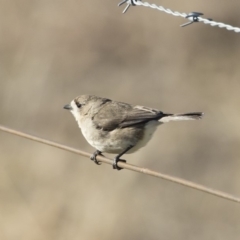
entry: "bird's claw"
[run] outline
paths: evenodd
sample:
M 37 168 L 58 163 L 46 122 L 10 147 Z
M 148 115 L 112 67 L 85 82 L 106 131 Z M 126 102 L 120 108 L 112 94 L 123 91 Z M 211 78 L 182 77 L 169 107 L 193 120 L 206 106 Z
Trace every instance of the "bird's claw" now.
M 118 166 L 118 162 L 122 162 L 126 163 L 126 160 L 118 159 L 120 158 L 115 157 L 113 161 L 113 165 L 112 163 L 113 169 L 119 170 L 123 169 L 122 168 Z
M 90 158 L 95 164 L 100 165 L 102 164 L 95 158 L 99 155 L 102 155 L 100 151 L 98 150 L 96 150 L 92 155 Z

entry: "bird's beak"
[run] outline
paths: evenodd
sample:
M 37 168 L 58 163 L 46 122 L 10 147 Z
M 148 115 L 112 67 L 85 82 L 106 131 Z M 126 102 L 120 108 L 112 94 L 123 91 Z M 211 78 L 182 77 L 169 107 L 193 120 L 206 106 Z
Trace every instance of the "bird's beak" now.
M 72 106 L 69 104 L 66 105 L 62 108 L 69 110 L 73 110 Z

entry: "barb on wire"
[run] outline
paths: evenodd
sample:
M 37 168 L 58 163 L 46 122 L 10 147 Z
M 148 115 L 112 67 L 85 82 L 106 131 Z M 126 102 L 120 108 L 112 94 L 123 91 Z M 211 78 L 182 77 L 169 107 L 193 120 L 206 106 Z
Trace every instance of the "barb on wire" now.
M 179 26 L 183 27 L 187 26 L 195 22 L 199 22 L 199 16 L 203 15 L 203 13 L 193 12 L 189 14 L 185 17 L 187 18 L 191 21 L 181 25 Z
M 124 13 L 128 10 L 130 6 L 141 6 L 148 7 L 150 8 L 159 10 L 171 15 L 190 19 L 190 22 L 181 25 L 181 27 L 183 27 L 189 25 L 193 23 L 199 22 L 203 22 L 204 24 L 208 24 L 213 27 L 216 26 L 217 26 L 220 28 L 225 28 L 230 31 L 235 31 L 233 32 L 239 33 L 240 32 L 240 28 L 238 27 L 234 27 L 230 25 L 224 23 L 218 22 L 216 22 L 209 18 L 203 18 L 198 16 L 203 15 L 202 13 L 194 12 L 188 14 L 170 10 L 171 9 L 167 9 L 162 6 L 158 6 L 154 4 L 151 4 L 147 2 L 142 2 L 142 0 L 123 0 L 122 2 L 117 5 L 120 6 L 124 4 L 125 3 L 127 3 L 127 7 L 124 9 L 123 13 Z
M 119 167 L 127 169 L 133 171 L 145 174 L 172 182 L 191 188 L 197 190 L 228 200 L 235 202 L 240 203 L 240 198 L 237 197 L 217 190 L 206 187 L 202 185 L 198 184 L 182 179 L 150 170 L 150 169 L 143 168 L 122 162 L 118 162 Z M 92 154 L 73 148 L 69 147 L 65 145 L 61 144 L 28 134 L 8 128 L 0 125 L 0 130 L 9 133 L 25 138 L 45 144 L 54 147 L 74 153 L 82 156 L 90 158 Z M 98 161 L 112 165 L 112 160 L 103 156 L 98 155 L 97 158 Z
M 133 0 L 124 0 L 122 1 L 117 5 L 120 6 L 126 3 L 127 3 L 127 5 L 123 11 L 123 13 L 126 13 L 130 6 L 133 5 L 131 6 L 136 6 L 135 1 Z M 142 0 L 137 0 L 140 1 Z

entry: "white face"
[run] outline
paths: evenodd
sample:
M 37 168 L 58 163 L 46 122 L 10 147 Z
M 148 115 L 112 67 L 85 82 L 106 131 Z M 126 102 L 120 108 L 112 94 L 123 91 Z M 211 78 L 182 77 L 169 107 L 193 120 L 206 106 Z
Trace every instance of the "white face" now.
M 71 113 L 72 113 L 74 117 L 77 122 L 80 120 L 81 116 L 79 110 L 79 109 L 76 104 L 74 100 L 72 100 L 70 104 L 72 108 Z

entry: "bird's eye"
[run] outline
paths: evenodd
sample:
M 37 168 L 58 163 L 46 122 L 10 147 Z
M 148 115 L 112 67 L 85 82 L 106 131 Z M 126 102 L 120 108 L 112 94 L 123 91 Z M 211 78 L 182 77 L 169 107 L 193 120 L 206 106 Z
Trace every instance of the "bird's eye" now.
M 82 106 L 79 102 L 76 102 L 76 106 L 79 108 Z

